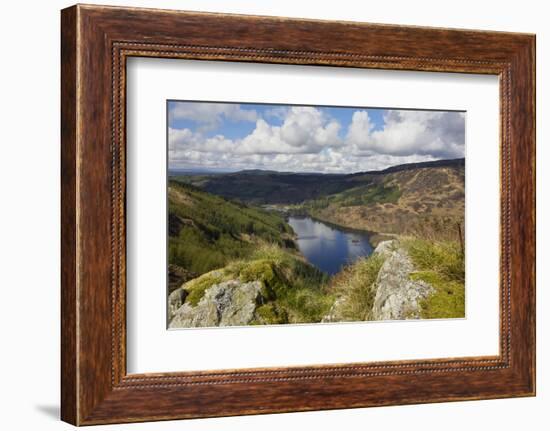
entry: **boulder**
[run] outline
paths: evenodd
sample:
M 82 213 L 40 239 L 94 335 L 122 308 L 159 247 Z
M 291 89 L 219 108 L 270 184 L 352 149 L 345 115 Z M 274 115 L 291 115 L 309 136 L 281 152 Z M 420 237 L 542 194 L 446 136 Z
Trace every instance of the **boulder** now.
M 175 314 L 183 304 L 188 294 L 188 292 L 182 287 L 180 287 L 170 293 L 168 297 L 168 311 L 167 309 L 168 317 L 168 321 L 172 320 Z
M 422 299 L 426 298 L 434 292 L 433 287 L 424 281 L 411 280 L 411 273 L 415 271 L 413 264 L 406 250 L 401 247 L 398 240 L 381 241 L 372 253 L 382 256 L 384 261 L 377 275 L 376 280 L 371 286 L 375 294 L 372 309 L 365 311 L 365 320 L 379 321 L 384 320 L 399 320 L 420 318 L 420 303 Z M 345 296 L 341 296 L 335 300 L 329 311 L 322 319 L 322 323 L 338 322 L 345 321 L 342 310 L 347 305 L 346 301 L 350 300 Z
M 412 319 L 420 317 L 420 301 L 434 292 L 433 287 L 427 283 L 419 280 L 415 281 L 410 279 L 410 274 L 415 270 L 410 258 L 405 250 L 401 248 L 397 248 L 392 251 L 389 245 L 385 245 L 379 252 L 388 256 L 386 260 L 379 271 L 376 283 L 376 293 L 373 307 L 370 318 L 372 320 L 393 320 Z M 381 243 L 379 247 L 385 244 Z
M 261 281 L 255 281 L 244 283 L 238 280 L 229 280 L 212 286 L 208 288 L 196 306 L 184 302 L 185 298 L 181 293 L 182 288 L 175 290 L 169 297 L 168 314 L 170 323 L 168 328 L 234 326 L 247 325 L 253 320 L 262 286 Z
M 373 254 L 379 254 L 385 257 L 389 257 L 394 250 L 396 250 L 398 243 L 396 240 L 388 240 L 384 241 L 381 241 L 376 247 L 373 252 Z

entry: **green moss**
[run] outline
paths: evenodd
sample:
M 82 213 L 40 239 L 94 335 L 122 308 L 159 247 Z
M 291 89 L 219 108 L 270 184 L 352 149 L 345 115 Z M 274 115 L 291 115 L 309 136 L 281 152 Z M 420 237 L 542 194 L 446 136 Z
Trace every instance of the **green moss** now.
M 269 284 L 273 282 L 275 278 L 275 274 L 273 270 L 273 262 L 266 259 L 262 259 L 249 262 L 241 268 L 238 274 L 241 281 L 246 282 L 254 281 L 259 280 L 269 285 Z
M 255 250 L 248 261 L 235 261 L 226 267 L 227 273 L 244 282 L 257 281 L 262 281 L 262 300 L 267 302 L 270 307 L 262 305 L 260 312 L 257 323 L 264 321 L 271 323 L 284 323 L 319 322 L 328 311 L 333 301 L 332 297 L 326 293 L 325 287 L 328 277 L 297 255 L 274 245 L 264 245 Z
M 253 323 L 254 324 L 275 324 L 286 323 L 286 315 L 281 316 L 276 309 L 275 305 L 271 303 L 272 304 L 264 304 L 256 308 L 256 314 L 257 316 Z
M 437 273 L 428 271 L 425 271 L 411 274 L 411 279 L 424 281 L 428 283 L 435 289 L 435 293 L 420 302 L 421 312 L 421 317 L 429 319 L 434 318 L 461 318 L 465 316 L 465 293 L 464 284 L 454 281 L 449 281 Z
M 226 278 L 224 275 L 224 271 L 218 270 L 203 275 L 199 277 L 188 282 L 184 285 L 184 289 L 188 292 L 188 296 L 186 298 L 186 303 L 196 306 L 200 300 L 204 295 L 205 291 L 212 286 L 221 282 Z
M 329 310 L 334 300 L 333 295 L 325 289 L 329 277 L 305 261 L 300 255 L 293 251 L 279 247 L 275 244 L 264 244 L 259 246 L 245 259 L 239 259 L 228 263 L 222 269 L 209 272 L 187 283 L 184 287 L 189 293 L 186 302 L 193 306 L 197 305 L 207 289 L 213 285 L 224 281 L 237 279 L 243 282 L 261 281 L 262 286 L 261 295 L 259 300 L 260 304 L 257 308 L 257 317 L 251 324 L 300 323 L 306 323 L 319 322 Z
M 262 285 L 261 293 L 263 298 L 267 300 L 272 300 L 276 298 L 276 296 L 273 291 L 272 287 L 277 281 L 277 277 L 275 273 L 274 262 L 267 259 L 258 259 L 260 260 L 234 262 L 228 266 L 228 271 L 243 282 L 261 281 Z

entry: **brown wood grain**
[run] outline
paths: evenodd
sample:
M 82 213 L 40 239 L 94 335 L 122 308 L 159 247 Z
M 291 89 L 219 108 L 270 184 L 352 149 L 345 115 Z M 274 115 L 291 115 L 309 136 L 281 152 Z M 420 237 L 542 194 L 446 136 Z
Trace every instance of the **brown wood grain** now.
M 77 59 L 76 44 L 76 8 L 67 9 L 62 15 L 61 28 L 61 189 L 61 253 L 62 257 L 61 274 L 61 312 L 62 316 L 61 335 L 61 417 L 65 420 L 72 423 L 78 422 L 77 405 L 77 376 L 78 372 L 77 357 L 77 304 L 76 293 L 77 289 L 76 272 L 76 216 L 77 212 L 76 199 L 76 66 Z
M 215 14 L 78 5 L 62 11 L 62 155 L 62 419 L 76 425 L 199 417 L 328 409 L 533 395 L 535 391 L 535 107 L 535 36 L 521 34 Z M 446 358 L 431 360 L 279 368 L 126 375 L 125 322 L 126 277 L 125 272 L 125 141 L 126 59 L 131 56 L 372 68 L 494 74 L 500 76 L 501 134 L 501 347 L 499 357 Z

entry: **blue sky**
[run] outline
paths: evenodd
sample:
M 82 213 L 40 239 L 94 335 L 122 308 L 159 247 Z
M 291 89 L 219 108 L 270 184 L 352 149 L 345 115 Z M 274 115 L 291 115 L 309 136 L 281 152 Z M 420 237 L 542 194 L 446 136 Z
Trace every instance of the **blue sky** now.
M 243 138 L 252 133 L 255 127 L 255 122 L 239 120 L 225 121 L 217 128 L 210 130 L 204 134 L 206 138 L 220 134 L 231 139 L 236 139 Z M 255 112 L 261 117 L 265 119 L 272 125 L 279 126 L 283 124 L 284 119 L 274 114 L 274 111 L 286 109 L 289 105 L 259 104 L 236 104 L 241 109 L 247 111 Z M 179 129 L 187 128 L 195 132 L 199 128 L 202 122 L 185 118 L 170 115 L 178 105 L 185 103 L 191 106 L 199 102 L 168 101 L 169 121 L 169 127 Z M 353 114 L 358 108 L 344 107 L 322 107 L 316 106 L 315 108 L 340 121 L 342 128 L 342 133 L 348 128 L 351 122 Z M 378 130 L 382 129 L 384 124 L 383 115 L 387 110 L 381 109 L 365 108 L 374 124 L 374 129 Z
M 363 108 L 259 104 L 246 104 L 179 101 L 168 101 L 169 169 L 198 169 L 232 171 L 244 169 L 264 169 L 301 172 L 354 172 L 384 168 L 395 164 L 450 158 L 464 157 L 465 135 L 465 113 L 449 111 L 429 111 Z

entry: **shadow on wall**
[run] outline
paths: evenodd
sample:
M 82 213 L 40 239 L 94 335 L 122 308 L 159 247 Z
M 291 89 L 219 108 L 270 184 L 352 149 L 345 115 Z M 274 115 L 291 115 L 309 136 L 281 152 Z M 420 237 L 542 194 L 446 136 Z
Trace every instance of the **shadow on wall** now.
M 38 405 L 34 407 L 36 408 L 35 409 L 44 415 L 52 419 L 59 420 L 60 418 L 60 407 L 57 405 Z

